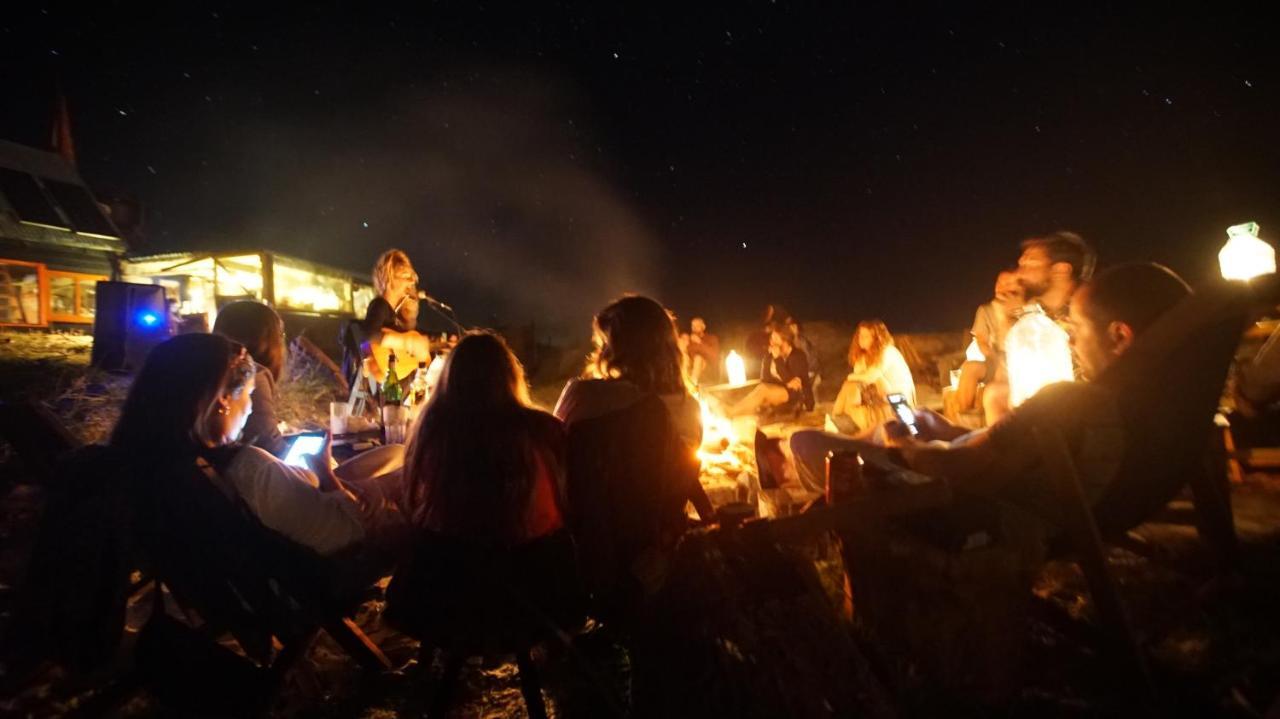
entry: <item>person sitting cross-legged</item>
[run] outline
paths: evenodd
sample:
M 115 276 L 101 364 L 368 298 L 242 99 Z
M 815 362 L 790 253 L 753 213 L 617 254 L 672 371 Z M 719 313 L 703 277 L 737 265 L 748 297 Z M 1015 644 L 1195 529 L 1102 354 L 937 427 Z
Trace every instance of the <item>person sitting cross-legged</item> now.
M 803 406 L 812 406 L 812 390 L 809 373 L 809 361 L 804 352 L 793 346 L 790 332 L 781 328 L 775 328 L 770 332 L 768 353 L 762 368 L 761 381 L 744 397 L 729 408 L 727 414 L 731 417 L 757 413 L 762 409 L 781 412 L 797 410 Z

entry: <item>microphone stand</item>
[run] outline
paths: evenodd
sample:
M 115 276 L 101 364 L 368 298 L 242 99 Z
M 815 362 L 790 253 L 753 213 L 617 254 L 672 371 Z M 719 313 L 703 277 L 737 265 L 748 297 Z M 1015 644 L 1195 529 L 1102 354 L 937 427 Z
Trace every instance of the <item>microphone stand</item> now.
M 438 315 L 444 319 L 454 327 L 460 336 L 466 333 L 467 329 L 463 326 L 457 318 L 452 308 L 428 296 L 421 296 L 417 298 L 424 303 Z M 405 295 L 397 304 L 393 309 L 393 313 L 398 313 L 404 302 L 413 295 Z
M 431 299 L 422 299 L 435 313 L 453 325 L 460 337 L 466 333 L 467 329 L 458 320 L 451 307 L 448 306 Z

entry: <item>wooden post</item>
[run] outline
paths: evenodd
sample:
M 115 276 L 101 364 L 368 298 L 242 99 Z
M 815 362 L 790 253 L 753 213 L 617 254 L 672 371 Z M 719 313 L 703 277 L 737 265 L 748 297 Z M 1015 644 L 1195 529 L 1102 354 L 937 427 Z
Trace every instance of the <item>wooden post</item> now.
M 264 251 L 260 255 L 261 273 L 263 284 L 263 302 L 274 308 L 276 305 L 274 281 L 274 263 L 272 254 Z

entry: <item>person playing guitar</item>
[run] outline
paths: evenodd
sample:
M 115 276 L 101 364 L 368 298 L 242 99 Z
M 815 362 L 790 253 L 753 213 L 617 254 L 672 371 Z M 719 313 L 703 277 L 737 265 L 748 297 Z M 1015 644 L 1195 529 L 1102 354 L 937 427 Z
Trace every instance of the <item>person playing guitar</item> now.
M 385 379 L 388 355 L 393 351 L 397 358 L 397 377 L 403 381 L 415 371 L 419 361 L 431 362 L 429 337 L 415 330 L 419 305 L 417 284 L 419 279 L 407 255 L 399 249 L 389 249 L 376 260 L 372 275 L 374 286 L 379 295 L 369 304 L 364 321 L 358 324 L 363 336 L 362 341 L 369 343 L 371 354 L 364 362 L 365 372 L 381 384 Z

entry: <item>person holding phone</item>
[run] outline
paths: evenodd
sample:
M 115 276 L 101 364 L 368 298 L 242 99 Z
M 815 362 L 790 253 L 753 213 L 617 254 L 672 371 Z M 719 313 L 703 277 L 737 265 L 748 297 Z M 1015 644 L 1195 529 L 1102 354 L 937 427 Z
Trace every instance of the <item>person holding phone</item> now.
M 339 477 L 360 476 L 362 467 L 351 467 L 346 473 L 334 471 L 327 439 L 307 461 L 308 469 L 290 466 L 263 449 L 237 441 L 252 411 L 256 364 L 243 345 L 215 334 L 190 334 L 173 337 L 152 350 L 135 379 L 109 443 L 127 457 L 144 493 L 148 482 L 164 482 L 173 469 L 204 460 L 233 487 L 245 505 L 266 527 L 322 555 L 331 555 L 369 539 L 388 524 L 393 509 L 384 498 L 394 494 L 381 484 L 398 480 L 394 473 L 353 482 Z M 386 451 L 402 453 L 402 447 Z

